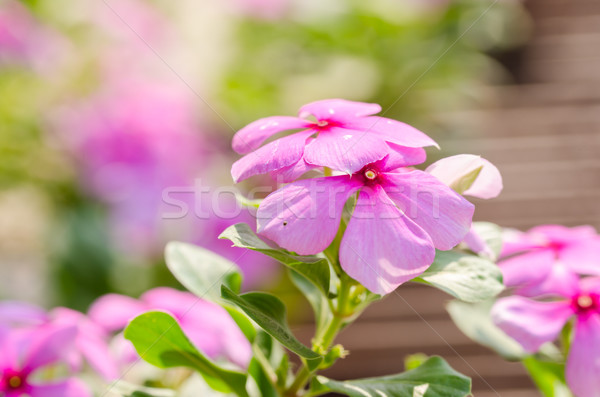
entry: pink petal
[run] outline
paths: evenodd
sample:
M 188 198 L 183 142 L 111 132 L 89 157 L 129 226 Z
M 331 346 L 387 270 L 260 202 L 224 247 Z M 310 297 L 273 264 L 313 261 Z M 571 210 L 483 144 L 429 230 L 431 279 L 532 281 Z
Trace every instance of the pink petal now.
M 417 129 L 409 125 L 396 120 L 380 117 L 365 117 L 344 123 L 343 128 L 365 132 L 370 135 L 374 135 L 386 141 L 405 147 L 423 147 L 434 146 L 440 148 L 435 141 L 425 134 Z
M 574 271 L 580 274 L 589 275 L 600 275 L 600 238 L 595 235 L 593 238 L 582 238 L 561 248 L 558 253 L 559 260 L 568 266 Z
M 508 259 L 503 260 L 498 263 L 503 274 L 504 284 L 509 287 L 522 286 L 527 284 L 541 282 L 550 271 L 555 263 L 555 256 L 553 250 L 541 249 L 512 257 Z
M 500 256 L 501 258 L 528 251 L 533 249 L 544 248 L 546 244 L 546 240 L 533 236 L 515 229 L 505 228 L 502 235 L 503 244 Z
M 423 273 L 434 260 L 435 252 L 431 239 L 423 230 L 397 208 L 380 186 L 376 185 L 373 189 L 366 188 L 361 191 L 353 214 L 341 243 L 340 252 L 340 262 L 342 267 L 350 276 L 358 281 L 371 291 L 378 294 L 386 294 L 391 292 L 401 284 Z
M 358 171 L 368 164 L 380 160 L 386 156 L 390 150 L 386 143 L 378 137 L 372 134 L 356 131 L 352 131 L 335 127 L 333 127 L 328 130 L 319 133 L 316 139 L 309 143 L 306 147 L 304 154 L 304 160 L 308 163 L 317 166 L 322 166 L 350 174 Z
M 178 318 L 193 308 L 199 302 L 203 302 L 193 294 L 188 292 L 179 291 L 172 288 L 164 287 L 158 287 L 145 292 L 140 298 L 140 300 L 146 303 L 151 310 L 159 309 L 169 312 L 174 316 Z
M 600 353 L 600 315 L 595 314 L 588 317 L 580 317 L 575 326 L 573 341 L 570 347 L 566 365 L 566 376 L 567 382 L 570 388 L 577 397 L 600 397 Z
M 575 242 L 583 238 L 589 238 L 597 235 L 596 230 L 591 226 L 586 225 L 575 227 L 568 227 L 561 225 L 542 225 L 532 228 L 526 233 L 533 236 L 539 236 L 543 238 L 548 242 L 561 243 L 568 243 Z
M 335 237 L 341 219 L 343 208 L 350 195 L 360 188 L 361 184 L 347 176 L 331 177 L 308 179 L 292 183 L 270 194 L 261 204 L 257 212 L 257 229 L 258 233 L 285 248 L 303 255 L 316 254 L 328 247 Z
M 31 339 L 24 360 L 24 368 L 33 370 L 61 360 L 65 358 L 69 351 L 74 345 L 75 339 L 77 335 L 77 328 L 74 326 L 51 326 L 43 326 L 35 330 L 31 335 Z
M 31 397 L 91 397 L 92 395 L 85 384 L 77 379 L 73 378 L 66 381 L 58 383 L 32 386 L 28 394 Z
M 399 168 L 423 163 L 426 159 L 426 151 L 422 148 L 410 148 L 401 146 L 387 142 L 391 150 L 386 158 L 382 160 L 382 171 L 390 172 Z
M 151 309 L 146 304 L 133 298 L 122 295 L 114 294 L 108 294 L 101 297 L 94 302 L 88 312 L 89 318 L 93 321 L 109 331 L 116 331 L 124 329 L 128 322 L 140 314 Z
M 499 299 L 493 307 L 491 312 L 494 323 L 508 335 L 520 343 L 527 352 L 536 352 L 542 344 L 555 340 L 565 324 L 574 313 L 569 301 L 541 302 L 518 296 L 513 296 Z
M 404 213 L 429 234 L 436 248 L 443 250 L 449 250 L 461 242 L 470 229 L 474 210 L 473 205 L 451 189 L 429 174 L 418 170 L 413 170 L 408 172 L 398 173 L 384 173 L 386 192 L 399 206 Z
M 48 316 L 45 310 L 40 307 L 23 302 L 13 301 L 4 301 L 0 303 L 0 324 L 9 326 L 30 325 L 38 325 L 48 321 Z
M 259 119 L 253 122 L 239 130 L 234 136 L 232 142 L 232 147 L 237 153 L 246 154 L 255 150 L 268 138 L 282 131 L 303 128 L 310 128 L 312 123 L 295 117 L 281 116 L 276 116 Z
M 480 172 L 476 179 L 470 187 L 461 193 L 465 195 L 486 199 L 497 197 L 503 189 L 502 177 L 499 171 L 493 164 L 479 156 L 467 154 L 463 154 L 445 158 L 438 161 L 429 166 L 426 171 L 437 178 L 448 186 L 452 186 L 463 178 L 477 169 L 481 168 Z
M 255 175 L 268 173 L 286 167 L 296 164 L 302 157 L 307 139 L 315 132 L 309 130 L 300 132 L 281 138 L 269 143 L 253 152 L 246 155 L 234 163 L 231 170 L 232 177 L 236 183 Z
M 524 296 L 534 297 L 545 296 L 552 296 L 573 297 L 579 290 L 579 276 L 561 263 L 554 263 L 547 273 L 543 273 L 541 279 L 529 282 L 516 290 L 515 293 Z
M 299 111 L 299 117 L 305 118 L 312 114 L 317 120 L 325 120 L 343 122 L 361 117 L 378 113 L 381 111 L 381 107 L 377 104 L 349 101 L 341 99 L 330 99 L 313 102 L 302 106 Z
M 307 163 L 302 159 L 297 163 L 280 169 L 271 173 L 272 178 L 276 180 L 281 183 L 287 183 L 292 182 L 299 178 L 306 173 L 319 167 Z

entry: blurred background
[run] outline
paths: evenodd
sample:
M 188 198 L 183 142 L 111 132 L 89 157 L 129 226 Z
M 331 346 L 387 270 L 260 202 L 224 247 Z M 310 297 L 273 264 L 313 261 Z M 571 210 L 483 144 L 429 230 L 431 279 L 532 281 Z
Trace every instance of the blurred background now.
M 187 241 L 211 248 L 242 266 L 247 289 L 264 288 L 286 293 L 296 330 L 305 341 L 311 336 L 310 311 L 281 277 L 280 268 L 259 255 L 233 248 L 216 236 L 229 225 L 240 221 L 253 225 L 253 215 L 237 206 L 228 169 L 238 156 L 230 150 L 230 139 L 239 128 L 260 117 L 295 114 L 302 103 L 336 97 L 382 104 L 385 116 L 411 123 L 436 139 L 443 150 L 430 150 L 428 162 L 456 153 L 479 153 L 501 168 L 506 189 L 498 199 L 477 203 L 476 218 L 523 229 L 542 223 L 600 225 L 600 161 L 597 154 L 600 147 L 600 3 L 596 0 L 180 0 L 176 2 L 164 0 L 0 0 L 0 298 L 85 309 L 96 297 L 111 291 L 135 296 L 157 285 L 178 286 L 163 264 L 162 250 L 169 240 Z M 414 353 L 441 354 L 458 370 L 473 377 L 475 396 L 529 397 L 538 395 L 519 364 L 508 363 L 468 341 L 450 321 L 443 307 L 448 297 L 424 287 L 408 285 L 378 304 L 342 333 L 340 341 L 353 353 L 328 373 L 338 378 L 386 374 L 403 370 L 404 356 Z M 246 195 L 273 183 L 268 179 L 255 178 L 237 187 Z

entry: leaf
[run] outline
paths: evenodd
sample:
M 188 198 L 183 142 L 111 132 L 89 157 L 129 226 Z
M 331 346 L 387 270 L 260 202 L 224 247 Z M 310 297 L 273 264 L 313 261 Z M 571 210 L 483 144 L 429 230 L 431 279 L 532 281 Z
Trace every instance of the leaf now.
M 197 370 L 213 389 L 224 393 L 233 392 L 242 397 L 248 397 L 245 387 L 247 378 L 245 374 L 235 371 L 221 368 L 196 349 L 186 336 L 175 319 L 165 312 L 148 312 L 137 317 L 131 321 L 124 333 L 126 339 L 130 340 L 133 344 L 140 357 L 151 364 L 160 368 L 187 367 Z
M 329 305 L 329 301 L 325 295 L 311 282 L 304 276 L 290 268 L 289 271 L 289 275 L 292 282 L 305 296 L 312 307 L 315 315 L 316 333 L 314 334 L 319 335 L 323 328 L 327 326 L 332 318 L 332 314 Z
M 176 394 L 174 390 L 161 388 L 153 388 L 136 385 L 126 382 L 122 380 L 118 380 L 112 387 L 112 390 L 116 393 L 124 397 L 175 397 Z
M 524 365 L 540 391 L 542 392 L 545 397 L 574 397 L 566 384 L 565 375 L 565 367 L 564 363 L 551 362 L 539 360 L 531 355 L 523 360 Z
M 241 313 L 234 308 L 227 305 L 222 301 L 220 291 L 221 285 L 225 285 L 236 292 L 240 291 L 242 279 L 241 272 L 237 265 L 215 253 L 204 248 L 181 242 L 171 242 L 166 245 L 165 254 L 167 266 L 178 281 L 190 291 L 202 299 L 208 300 L 224 307 L 250 342 L 254 340 L 256 333 L 254 326 L 245 315 Z
M 523 348 L 494 324 L 491 318 L 490 311 L 494 301 L 486 301 L 474 304 L 454 300 L 449 302 L 446 308 L 452 319 L 459 329 L 470 338 L 479 343 L 492 349 L 505 358 L 509 360 L 521 360 L 525 355 Z
M 200 247 L 185 243 L 177 242 L 171 242 L 166 245 L 165 256 L 167 266 L 179 282 L 198 297 L 216 302 L 220 302 L 220 286 L 225 285 L 234 291 L 239 292 L 242 280 L 241 272 L 236 264 L 211 251 Z
M 502 274 L 498 266 L 489 260 L 476 256 L 454 251 L 438 251 L 434 262 L 416 281 L 424 282 L 437 288 L 461 300 L 468 302 L 478 302 L 497 296 L 504 288 L 502 281 Z
M 227 239 L 231 241 L 235 247 L 245 248 L 260 252 L 273 258 L 285 265 L 297 271 L 317 286 L 326 294 L 329 292 L 330 276 L 329 262 L 326 259 L 314 256 L 300 256 L 294 255 L 282 249 L 273 248 L 260 239 L 246 223 L 238 223 L 227 228 L 219 237 L 221 239 Z
M 291 351 L 306 359 L 310 368 L 316 368 L 322 360 L 322 356 L 302 344 L 292 333 L 287 324 L 285 306 L 278 298 L 270 294 L 258 292 L 253 292 L 240 295 L 239 296 L 225 286 L 222 286 L 222 298 L 229 300 L 240 308 L 266 332 L 281 343 L 285 347 Z
M 317 391 L 332 391 L 353 397 L 464 397 L 469 395 L 471 391 L 471 379 L 455 371 L 441 357 L 431 357 L 420 366 L 415 369 L 396 375 L 347 381 L 342 382 L 331 380 L 322 376 L 317 376 L 316 381 L 317 385 L 313 385 Z
M 490 259 L 497 260 L 500 254 L 502 247 L 503 243 L 502 234 L 502 229 L 500 226 L 490 222 L 473 222 L 472 226 L 475 232 L 486 244 L 490 249 L 493 255 Z

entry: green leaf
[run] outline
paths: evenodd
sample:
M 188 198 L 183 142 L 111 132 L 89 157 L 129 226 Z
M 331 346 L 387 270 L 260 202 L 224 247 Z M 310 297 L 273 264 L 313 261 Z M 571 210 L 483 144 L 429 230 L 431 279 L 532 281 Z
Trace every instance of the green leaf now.
M 240 223 L 231 226 L 224 231 L 219 237 L 221 239 L 227 239 L 231 241 L 235 247 L 245 248 L 260 252 L 273 258 L 285 265 L 295 270 L 304 276 L 322 290 L 325 295 L 329 292 L 330 276 L 330 270 L 328 261 L 324 258 L 313 256 L 300 256 L 294 255 L 282 249 L 273 248 L 260 239 L 246 223 Z
M 484 258 L 455 251 L 437 251 L 434 263 L 418 278 L 413 281 L 423 282 L 433 286 L 461 300 L 468 302 L 478 302 L 497 296 L 504 288 L 502 281 L 502 273 L 496 264 Z
M 523 348 L 514 340 L 507 335 L 493 323 L 490 313 L 494 301 L 486 301 L 474 304 L 454 300 L 449 302 L 446 308 L 452 319 L 459 329 L 470 338 L 479 343 L 492 349 L 505 358 L 509 360 L 521 360 L 525 355 Z
M 315 334 L 319 335 L 323 328 L 327 326 L 333 316 L 329 306 L 329 301 L 322 291 L 311 282 L 304 276 L 297 272 L 289 268 L 289 275 L 292 282 L 303 294 L 307 299 L 313 309 L 315 316 L 316 331 Z
M 174 390 L 161 388 L 155 388 L 145 387 L 129 383 L 122 380 L 118 380 L 112 387 L 112 389 L 115 393 L 125 397 L 175 397 L 176 394 Z
M 225 285 L 234 291 L 239 292 L 241 287 L 242 277 L 241 272 L 237 265 L 215 253 L 200 247 L 185 243 L 171 242 L 166 245 L 165 255 L 167 266 L 180 283 L 200 298 L 216 303 L 224 307 L 251 343 L 254 339 L 256 332 L 254 326 L 246 316 L 222 301 L 220 291 L 221 285 Z
M 175 319 L 165 312 L 148 312 L 137 317 L 131 321 L 124 333 L 126 339 L 130 340 L 133 344 L 140 357 L 151 364 L 160 368 L 187 367 L 197 370 L 214 390 L 226 393 L 233 392 L 242 397 L 248 397 L 245 387 L 247 378 L 245 374 L 235 371 L 222 368 L 218 366 L 196 349 L 186 336 Z
M 542 392 L 545 397 L 571 397 L 573 396 L 566 383 L 565 376 L 565 367 L 564 363 L 551 362 L 539 360 L 531 355 L 523 360 L 524 365 L 540 391 Z
M 215 253 L 206 249 L 186 243 L 176 242 L 171 242 L 166 245 L 165 256 L 166 262 L 169 269 L 181 284 L 185 286 L 187 289 L 201 298 L 216 302 L 220 302 L 220 288 L 222 284 L 235 291 L 239 292 L 241 286 L 242 278 L 241 273 L 237 265 Z
M 320 376 L 316 378 L 317 385 L 313 385 L 317 391 L 332 391 L 353 397 L 464 397 L 469 395 L 471 391 L 471 379 L 455 371 L 441 357 L 431 357 L 420 366 L 415 369 L 396 375 L 347 381 L 336 381 Z
M 266 332 L 281 343 L 286 348 L 307 360 L 307 364 L 312 368 L 316 368 L 322 360 L 322 356 L 302 344 L 293 334 L 287 324 L 285 305 L 276 297 L 270 294 L 258 292 L 253 292 L 240 295 L 239 296 L 225 286 L 222 286 L 222 294 L 223 298 L 229 300 L 240 308 Z
M 502 247 L 503 243 L 502 234 L 502 229 L 500 226 L 490 222 L 475 222 L 471 225 L 474 228 L 475 232 L 486 244 L 490 249 L 493 255 L 490 259 L 495 261 L 499 257 Z

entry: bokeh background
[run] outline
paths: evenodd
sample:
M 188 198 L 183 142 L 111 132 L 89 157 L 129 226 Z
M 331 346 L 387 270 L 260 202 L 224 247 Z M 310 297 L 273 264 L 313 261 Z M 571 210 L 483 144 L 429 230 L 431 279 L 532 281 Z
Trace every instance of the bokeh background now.
M 163 264 L 162 251 L 167 240 L 186 241 L 208 247 L 237 262 L 246 273 L 246 289 L 263 288 L 285 294 L 297 332 L 306 341 L 311 336 L 310 311 L 281 276 L 279 267 L 254 253 L 245 253 L 216 238 L 231 223 L 254 221 L 251 214 L 237 206 L 228 169 L 237 156 L 229 148 L 234 131 L 257 118 L 279 114 L 292 115 L 305 102 L 332 97 L 381 103 L 385 116 L 411 123 L 435 138 L 443 150 L 430 149 L 428 162 L 456 153 L 479 153 L 500 167 L 506 189 L 498 199 L 478 203 L 476 218 L 523 229 L 542 223 L 600 225 L 600 157 L 600 2 L 594 0 L 181 0 L 0 0 L 0 298 L 85 310 L 95 298 L 110 291 L 135 296 L 157 285 L 178 286 Z M 338 378 L 386 374 L 402 370 L 407 353 L 441 354 L 458 370 L 473 377 L 475 396 L 529 397 L 538 395 L 519 364 L 506 362 L 471 342 L 450 322 L 443 304 L 449 298 L 431 289 L 410 284 L 376 305 L 341 335 L 340 341 L 353 353 L 328 373 Z M 264 194 L 273 181 L 257 178 L 236 187 L 244 194 Z

